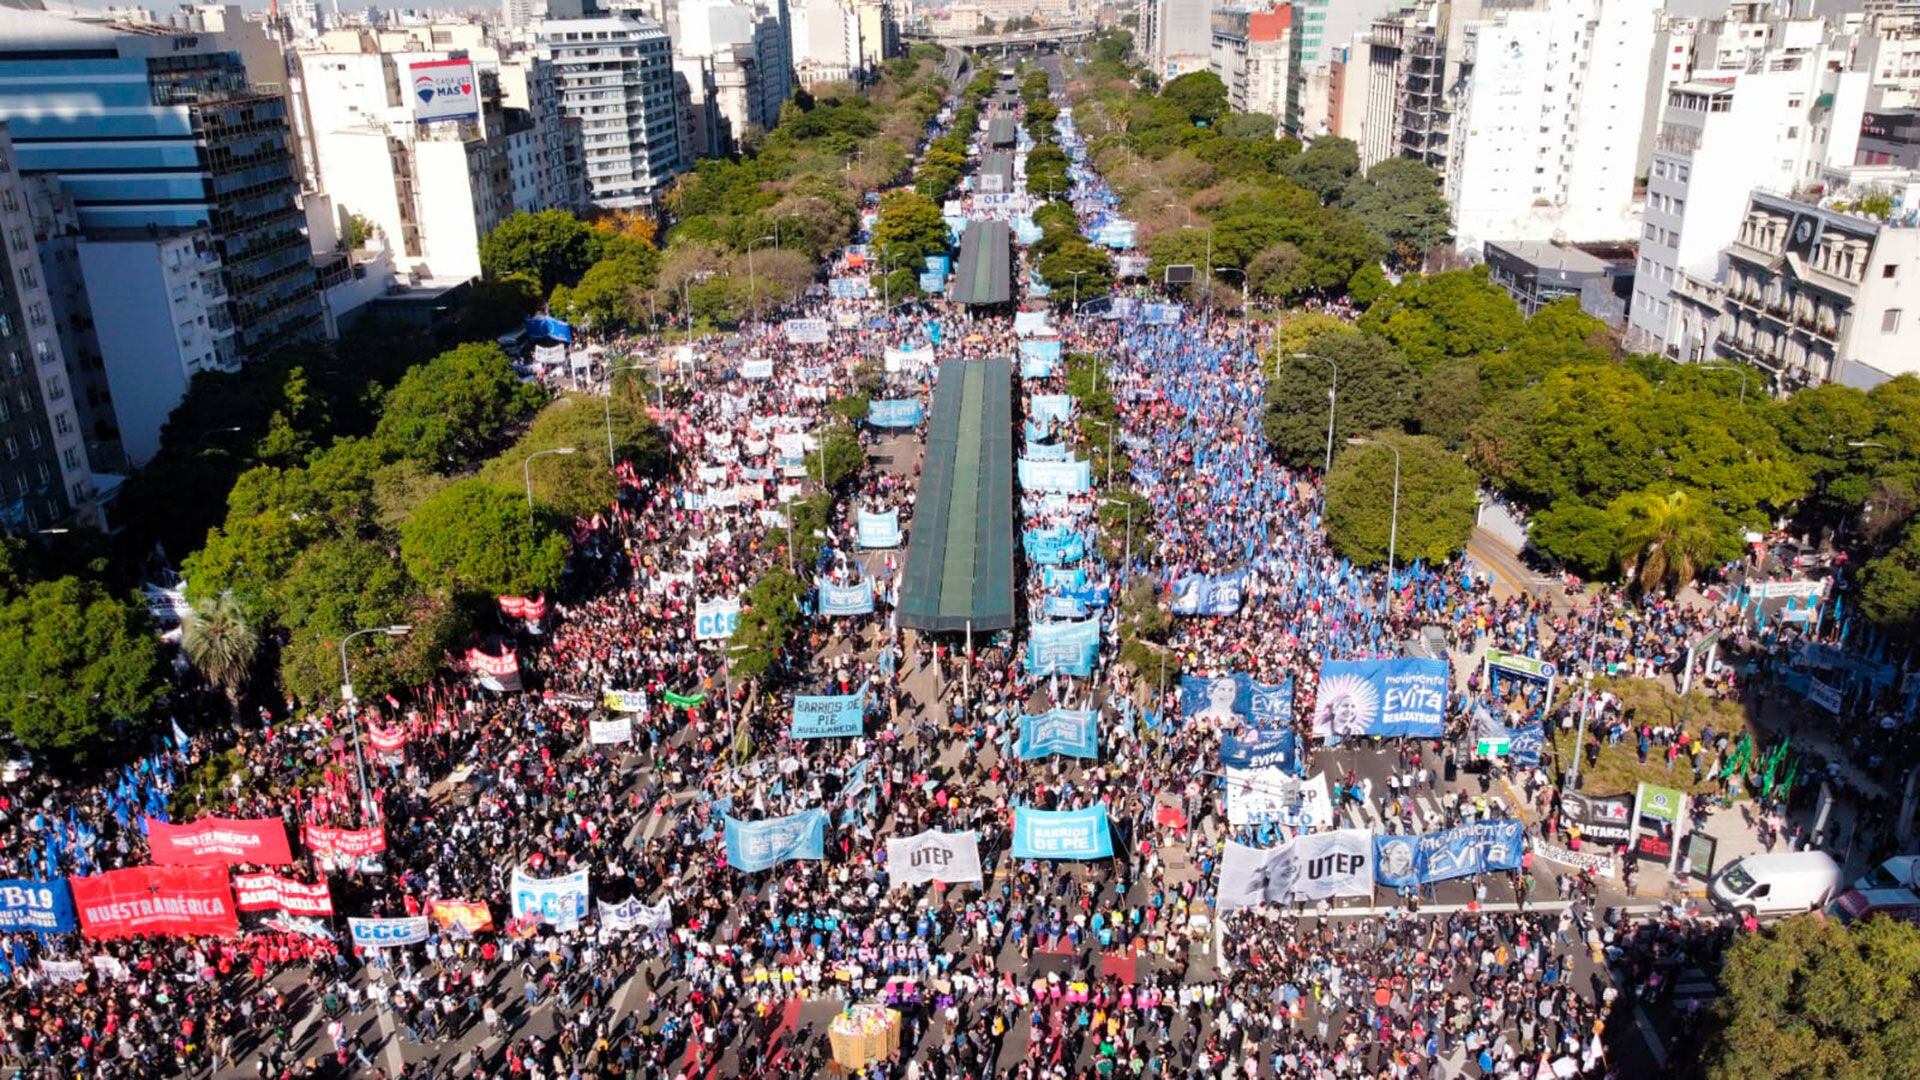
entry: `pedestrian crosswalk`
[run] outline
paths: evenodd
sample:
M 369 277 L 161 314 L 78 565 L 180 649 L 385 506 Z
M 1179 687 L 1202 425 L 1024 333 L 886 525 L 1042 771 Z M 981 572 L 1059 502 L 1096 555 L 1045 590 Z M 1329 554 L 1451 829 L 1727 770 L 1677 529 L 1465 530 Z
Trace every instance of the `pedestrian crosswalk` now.
M 1410 796 L 1401 796 L 1399 801 L 1404 804 L 1410 797 L 1415 813 L 1412 830 L 1408 830 L 1403 811 L 1390 825 L 1385 816 L 1385 804 L 1394 801 L 1390 793 L 1386 798 L 1345 799 L 1335 812 L 1340 824 L 1348 828 L 1365 829 L 1383 833 L 1405 831 L 1424 832 L 1435 831 L 1447 827 L 1448 819 L 1437 793 L 1417 791 Z M 1490 818 L 1499 819 L 1513 816 L 1507 801 L 1496 792 L 1485 796 Z

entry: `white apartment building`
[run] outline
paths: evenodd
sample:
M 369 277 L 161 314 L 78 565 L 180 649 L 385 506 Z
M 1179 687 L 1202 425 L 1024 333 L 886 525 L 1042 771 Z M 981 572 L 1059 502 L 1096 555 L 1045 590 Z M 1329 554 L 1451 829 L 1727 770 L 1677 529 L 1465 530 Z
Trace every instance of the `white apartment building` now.
M 1135 48 L 1143 64 L 1163 81 L 1210 68 L 1212 48 L 1212 3 L 1208 0 L 1140 0 L 1138 11 L 1138 26 L 1135 32 Z
M 774 10 L 720 0 L 683 0 L 677 12 L 674 64 L 688 108 L 682 125 L 690 157 L 732 155 L 750 130 L 768 130 L 777 123 L 782 106 L 791 93 L 788 33 Z
M 830 82 L 865 82 L 885 60 L 900 54 L 899 17 L 892 0 L 795 0 L 786 7 L 790 34 L 790 61 L 795 76 L 802 85 L 813 86 Z
M 1454 230 L 1460 250 L 1476 254 L 1485 240 L 1590 242 L 1626 240 L 1639 233 L 1635 170 L 1652 65 L 1659 0 L 1541 0 L 1528 9 L 1505 9 L 1465 27 L 1458 100 L 1451 121 L 1446 191 L 1454 212 Z
M 1298 102 L 1289 102 L 1289 89 L 1292 84 L 1292 5 L 1282 4 L 1268 11 L 1216 10 L 1213 14 L 1211 69 L 1226 86 L 1229 105 L 1234 111 L 1267 114 L 1282 122 L 1298 123 Z
M 623 208 L 650 205 L 686 164 L 681 143 L 669 38 L 658 22 L 629 13 L 584 18 L 547 20 L 539 27 L 539 56 L 552 64 L 563 116 L 579 120 L 587 199 L 598 208 Z

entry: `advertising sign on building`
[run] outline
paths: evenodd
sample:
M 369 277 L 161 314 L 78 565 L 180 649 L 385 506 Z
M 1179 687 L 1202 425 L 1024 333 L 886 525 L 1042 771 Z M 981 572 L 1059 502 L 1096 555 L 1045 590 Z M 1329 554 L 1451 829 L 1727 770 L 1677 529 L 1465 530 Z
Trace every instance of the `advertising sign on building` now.
M 479 89 L 472 62 L 466 58 L 415 63 L 408 66 L 412 84 L 415 119 L 422 123 L 476 119 L 480 116 Z

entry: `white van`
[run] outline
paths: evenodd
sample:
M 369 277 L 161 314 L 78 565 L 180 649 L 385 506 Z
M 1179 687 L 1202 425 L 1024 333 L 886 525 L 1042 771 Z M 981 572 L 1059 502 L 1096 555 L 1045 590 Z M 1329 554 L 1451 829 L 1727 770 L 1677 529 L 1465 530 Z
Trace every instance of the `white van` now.
M 1845 888 L 1842 870 L 1828 854 L 1818 851 L 1802 851 L 1748 856 L 1734 861 L 1715 876 L 1709 888 L 1710 900 L 1721 910 L 1760 916 L 1792 914 L 1819 909 Z
M 1920 874 L 1920 855 L 1904 855 L 1891 857 L 1854 882 L 1852 887 L 1857 890 L 1865 890 L 1914 887 Z

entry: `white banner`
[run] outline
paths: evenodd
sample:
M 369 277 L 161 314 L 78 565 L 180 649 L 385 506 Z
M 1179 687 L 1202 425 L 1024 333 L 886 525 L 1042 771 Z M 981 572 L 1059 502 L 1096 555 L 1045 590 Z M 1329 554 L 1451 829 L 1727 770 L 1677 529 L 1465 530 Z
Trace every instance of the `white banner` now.
M 1229 841 L 1221 866 L 1216 906 L 1222 911 L 1271 903 L 1322 899 L 1335 896 L 1371 896 L 1374 880 L 1371 830 L 1349 829 L 1301 836 L 1273 848 L 1259 849 Z
M 57 983 L 70 983 L 83 981 L 86 976 L 86 967 L 81 961 L 73 960 L 62 961 L 58 960 L 43 960 L 40 965 L 42 973 L 51 981 Z
M 515 868 L 511 880 L 512 908 L 515 919 L 531 917 L 558 926 L 567 926 L 578 922 L 587 913 L 589 888 L 588 871 L 584 869 L 554 878 L 538 878 L 528 875 L 524 869 Z
M 1280 824 L 1303 829 L 1322 828 L 1333 824 L 1334 818 L 1329 786 L 1323 773 L 1303 780 L 1275 766 L 1245 769 L 1226 767 L 1226 806 L 1230 824 L 1237 826 L 1252 824 Z
M 656 905 L 648 905 L 635 896 L 616 905 L 600 900 L 597 905 L 600 920 L 606 927 L 616 930 L 643 929 L 664 932 L 671 928 L 671 911 L 670 902 L 664 898 Z
M 741 606 L 738 597 L 699 601 L 696 606 L 695 634 L 696 640 L 721 640 L 731 637 L 737 628 Z
M 892 887 L 910 886 L 932 881 L 952 883 L 982 881 L 982 870 L 976 832 L 945 832 L 930 830 L 916 835 L 887 840 L 887 868 Z
M 590 722 L 590 738 L 593 745 L 624 744 L 632 741 L 632 720 L 624 716 L 613 720 Z
M 430 934 L 429 919 L 425 916 L 395 918 L 348 918 L 351 941 L 354 945 L 364 948 L 381 948 L 402 946 L 424 942 Z

